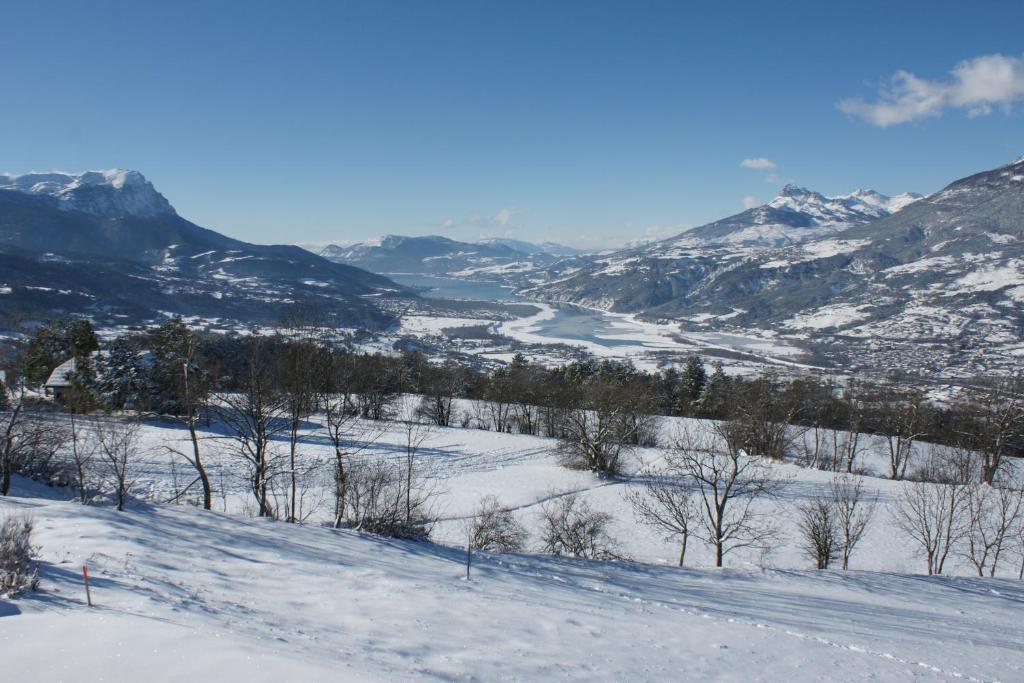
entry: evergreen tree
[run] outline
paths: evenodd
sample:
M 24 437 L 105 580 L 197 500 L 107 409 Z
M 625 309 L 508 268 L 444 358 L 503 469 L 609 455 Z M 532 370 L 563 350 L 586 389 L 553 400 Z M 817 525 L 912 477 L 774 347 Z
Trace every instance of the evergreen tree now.
M 75 370 L 69 374 L 70 388 L 64 401 L 73 412 L 87 413 L 95 409 L 103 402 L 97 392 L 98 382 L 95 364 L 92 356 L 84 356 L 75 359 Z
M 194 336 L 179 316 L 166 321 L 150 334 L 149 345 L 151 354 L 149 371 L 152 394 L 151 399 L 152 409 L 162 414 L 170 414 L 179 415 L 187 412 L 186 401 L 186 367 L 192 382 L 192 391 L 205 382 L 205 374 L 196 362 L 196 341 Z
M 720 362 L 715 362 L 712 374 L 708 377 L 697 403 L 698 412 L 701 417 L 713 419 L 724 419 L 728 417 L 730 396 L 733 386 L 733 381 L 724 371 Z
M 87 357 L 91 354 L 99 350 L 99 343 L 90 321 L 86 319 L 79 319 L 71 322 L 66 329 L 67 342 L 70 353 L 72 357 L 77 359 Z
M 682 380 L 685 393 L 692 402 L 698 400 L 703 392 L 708 380 L 707 373 L 702 360 L 697 356 L 690 356 L 687 360 L 685 367 L 682 374 Z
M 137 341 L 131 337 L 123 336 L 114 340 L 105 353 L 96 357 L 94 364 L 81 360 L 75 362 L 82 370 L 76 370 L 75 377 L 82 373 L 81 382 L 92 382 L 91 390 L 96 399 L 105 406 L 115 409 L 132 408 L 138 410 L 147 409 L 151 401 L 153 390 L 150 373 L 142 351 Z
M 44 383 L 54 368 L 71 358 L 85 358 L 98 349 L 99 344 L 90 322 L 84 319 L 71 321 L 63 319 L 49 321 L 37 329 L 27 346 L 25 357 L 25 378 L 29 386 L 35 387 Z

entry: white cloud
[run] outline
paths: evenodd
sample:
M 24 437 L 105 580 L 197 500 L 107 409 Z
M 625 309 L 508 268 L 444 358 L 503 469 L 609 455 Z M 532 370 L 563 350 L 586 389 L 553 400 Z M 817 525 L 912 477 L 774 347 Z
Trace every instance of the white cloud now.
M 742 198 L 742 203 L 745 209 L 753 208 L 762 204 L 761 200 L 754 196 L 746 196 Z
M 884 127 L 940 115 L 943 110 L 949 108 L 965 109 L 971 118 L 991 114 L 994 105 L 1008 110 L 1012 103 L 1024 99 L 1024 58 L 995 54 L 977 57 L 959 63 L 951 70 L 949 80 L 938 81 L 921 78 L 905 70 L 899 70 L 891 78 L 888 85 L 880 87 L 878 102 L 867 102 L 859 98 L 844 99 L 836 105 L 845 113 L 858 117 L 880 127 Z
M 456 221 L 451 218 L 446 218 L 439 223 L 439 227 L 446 230 L 453 229 L 456 225 Z
M 518 209 L 514 207 L 507 207 L 500 210 L 493 218 L 493 223 L 498 226 L 504 226 L 509 225 L 518 213 Z
M 762 157 L 758 157 L 754 158 L 747 158 L 742 161 L 740 165 L 745 168 L 760 170 L 776 168 L 776 164 L 772 160 Z
M 519 210 L 515 207 L 506 207 L 501 209 L 493 216 L 486 216 L 479 212 L 473 212 L 466 215 L 463 222 L 466 225 L 478 228 L 496 228 L 511 227 L 515 224 L 515 220 L 519 214 Z

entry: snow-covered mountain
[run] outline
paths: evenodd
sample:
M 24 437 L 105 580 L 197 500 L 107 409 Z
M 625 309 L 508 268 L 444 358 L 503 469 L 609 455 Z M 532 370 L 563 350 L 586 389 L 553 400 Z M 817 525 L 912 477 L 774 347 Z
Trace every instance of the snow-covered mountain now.
M 520 284 L 528 296 L 682 321 L 689 326 L 719 332 L 758 329 L 798 339 L 812 347 L 821 362 L 844 367 L 886 368 L 967 377 L 998 368 L 1017 369 L 1024 354 L 1024 160 L 959 180 L 923 199 L 909 194 L 890 198 L 865 190 L 833 198 L 791 186 L 770 203 L 645 247 L 616 253 L 566 260 Z
M 891 198 L 873 190 L 859 189 L 850 194 L 831 197 L 793 185 L 786 185 L 775 198 L 765 204 L 724 219 L 689 230 L 673 238 L 652 245 L 648 250 L 677 247 L 682 248 L 720 244 L 755 246 L 777 246 L 797 243 L 841 231 L 852 226 L 882 218 L 920 199 L 920 195 L 907 192 Z
M 55 206 L 64 211 L 79 211 L 102 217 L 122 217 L 126 216 L 149 217 L 176 215 L 174 209 L 164 196 L 138 171 L 119 169 L 89 171 L 77 174 L 57 173 L 33 173 L 15 176 L 9 175 L 0 175 L 0 189 L 12 190 L 52 198 L 56 201 Z
M 536 243 L 505 237 L 493 237 L 476 241 L 477 244 L 492 245 L 503 245 L 529 255 L 548 255 L 560 257 L 572 256 L 584 253 L 584 250 L 549 241 Z
M 379 273 L 405 273 L 473 277 L 487 279 L 514 273 L 525 273 L 551 264 L 570 248 L 535 244 L 506 238 L 493 238 L 474 243 L 458 241 L 438 235 L 418 236 L 387 235 L 379 238 L 350 245 L 330 245 L 319 252 L 322 256 L 338 263 L 344 263 Z
M 297 247 L 254 245 L 202 228 L 180 217 L 166 199 L 138 172 L 121 170 L 75 174 L 36 174 L 0 177 L 0 325 L 7 328 L 22 321 L 71 314 L 86 314 L 108 324 L 138 323 L 169 312 L 248 325 L 260 322 L 275 322 L 288 306 L 307 303 L 340 325 L 378 327 L 391 321 L 381 304 L 390 297 L 412 294 L 385 278 L 322 258 Z

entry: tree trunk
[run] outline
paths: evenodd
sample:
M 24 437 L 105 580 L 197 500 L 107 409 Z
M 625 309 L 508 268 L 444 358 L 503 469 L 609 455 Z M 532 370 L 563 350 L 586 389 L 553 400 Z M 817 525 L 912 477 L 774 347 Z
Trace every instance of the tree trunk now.
M 297 484 L 296 461 L 296 456 L 299 421 L 293 420 L 291 428 L 290 439 L 290 485 L 291 489 L 290 496 L 290 508 L 288 521 L 293 523 L 297 521 Z
M 190 415 L 188 425 L 193 448 L 194 458 L 193 463 L 200 479 L 203 490 L 203 504 L 205 510 L 212 510 L 212 489 L 210 481 L 201 458 L 199 442 L 195 425 L 195 417 Z
M 11 483 L 13 465 L 12 460 L 14 437 L 14 430 L 24 402 L 22 391 L 22 398 L 13 411 L 4 436 L 3 450 L 0 454 L 0 495 L 7 496 L 9 492 Z
M 9 492 L 11 481 L 11 469 L 9 457 L 5 454 L 3 458 L 3 461 L 0 465 L 0 487 L 0 496 L 7 496 Z
M 344 517 L 347 488 L 345 479 L 346 475 L 344 468 L 343 454 L 340 448 L 336 448 L 335 490 L 335 513 L 334 528 L 340 528 Z

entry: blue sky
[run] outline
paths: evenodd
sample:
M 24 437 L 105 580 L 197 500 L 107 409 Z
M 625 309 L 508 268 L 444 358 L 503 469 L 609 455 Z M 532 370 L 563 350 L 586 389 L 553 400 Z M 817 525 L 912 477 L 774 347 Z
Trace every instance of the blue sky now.
M 683 3 L 679 2 L 322 2 L 52 2 L 5 5 L 0 31 L 4 67 L 0 68 L 0 172 L 126 167 L 141 170 L 190 220 L 237 237 L 263 243 L 353 240 L 384 233 L 443 234 L 462 239 L 493 235 L 604 245 L 702 223 L 742 210 L 744 198 L 769 199 L 788 180 L 834 195 L 867 186 L 889 193 L 933 190 L 956 178 L 1024 155 L 1024 70 L 1024 2 Z M 769 159 L 776 168 L 744 169 L 743 159 Z

